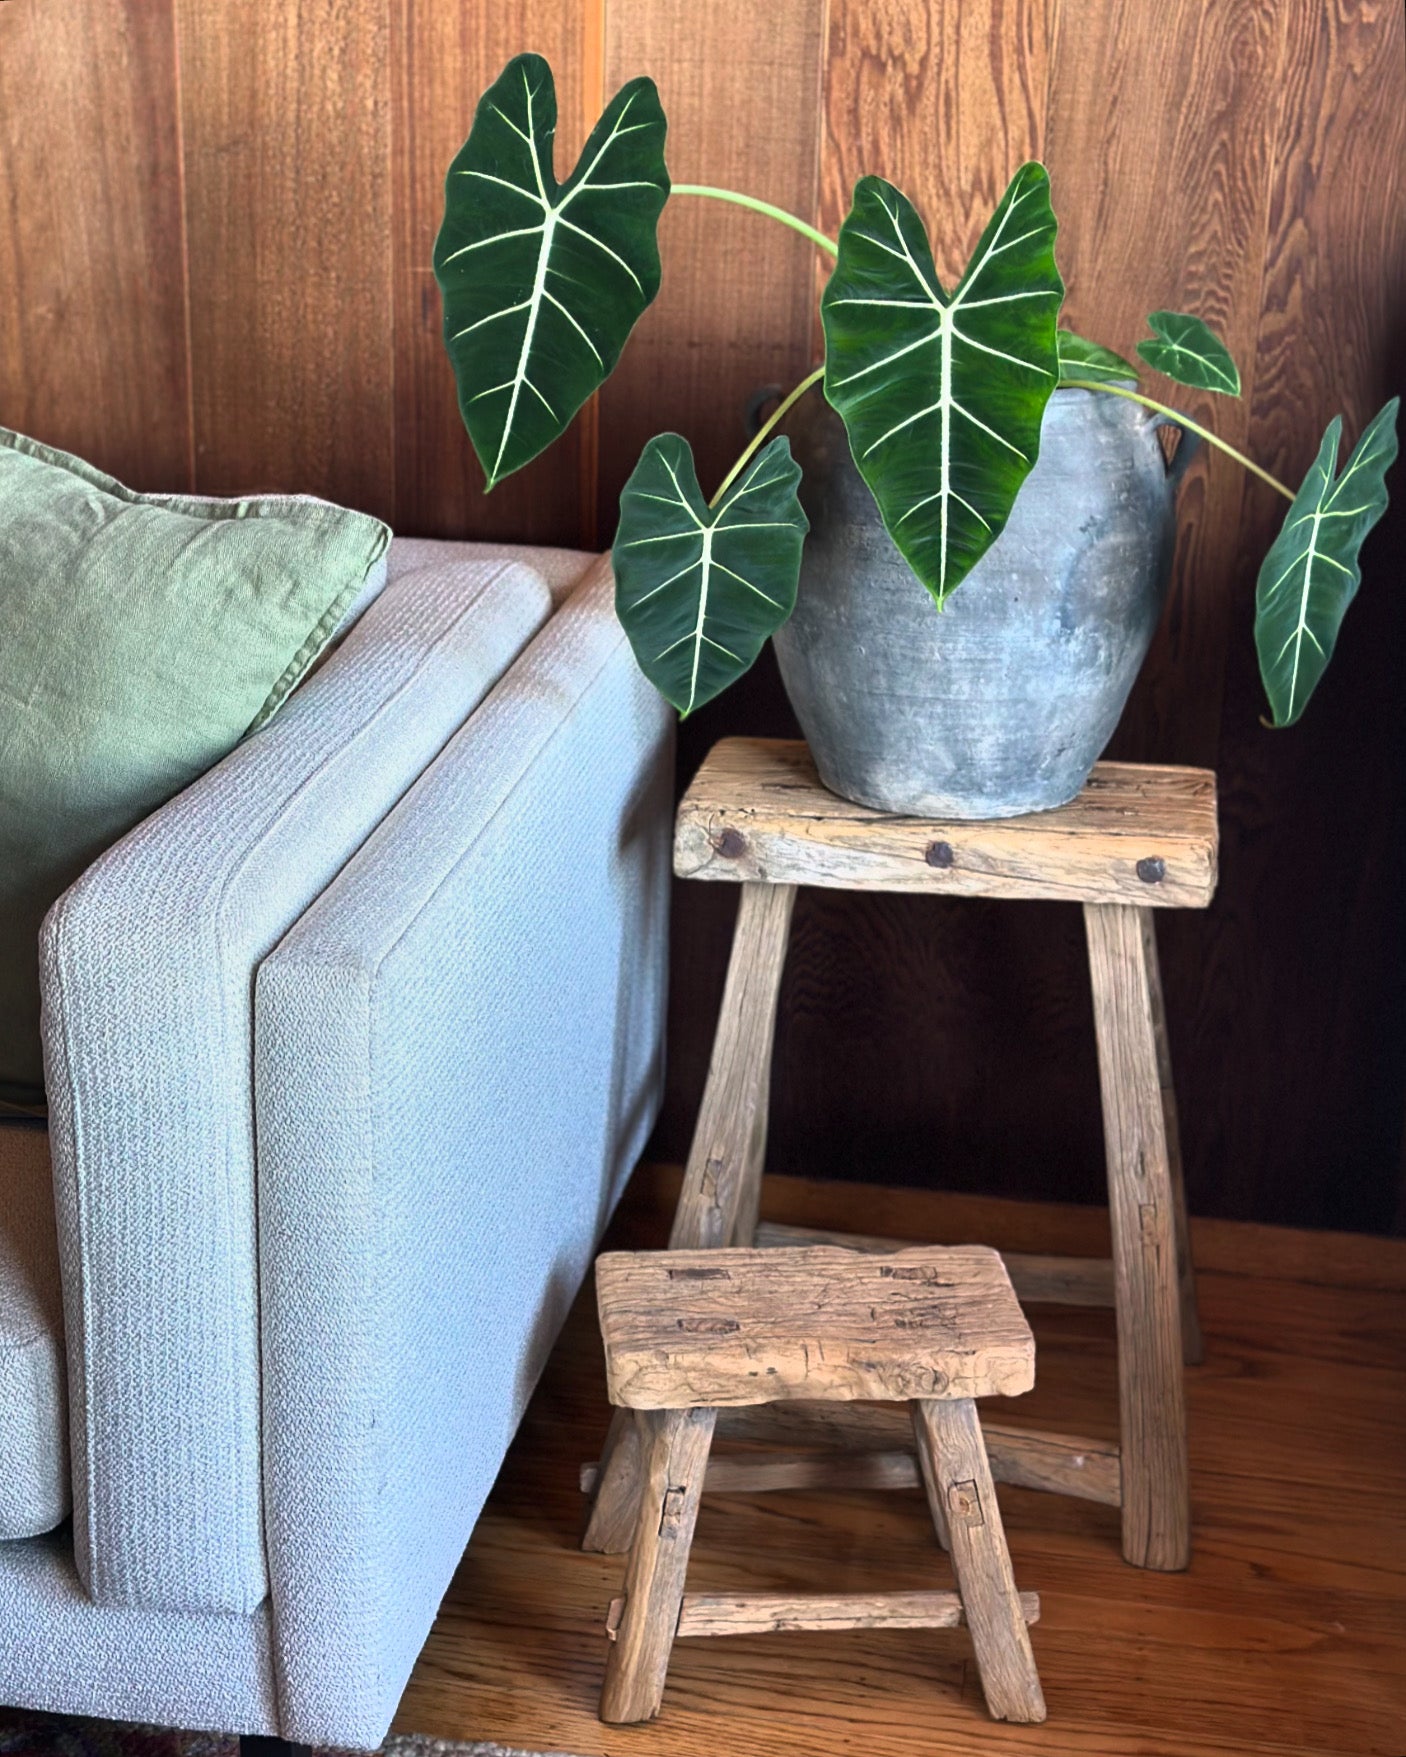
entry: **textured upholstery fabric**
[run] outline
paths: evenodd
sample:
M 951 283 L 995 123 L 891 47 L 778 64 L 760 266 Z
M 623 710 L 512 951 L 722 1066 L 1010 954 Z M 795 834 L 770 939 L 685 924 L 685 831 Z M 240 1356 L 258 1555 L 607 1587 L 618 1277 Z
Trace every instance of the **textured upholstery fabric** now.
M 65 1528 L 46 1537 L 0 1544 L 0 1701 L 9 1706 L 177 1726 L 191 1730 L 269 1732 L 278 1730 L 268 1606 L 251 1615 L 171 1613 L 93 1604 L 74 1568 L 69 1530 Z
M 63 1360 L 62 1306 L 47 1132 L 40 1126 L 0 1121 L 0 1540 L 28 1537 L 49 1531 L 65 1517 L 70 1505 L 65 1374 Z
M 104 855 L 53 908 L 42 939 L 46 1056 L 72 1404 L 75 1548 L 80 1573 L 98 1602 L 180 1610 L 251 1611 L 265 1595 L 259 1468 L 259 1356 L 256 1312 L 252 1084 L 252 975 L 257 963 L 338 870 L 459 725 L 551 611 L 550 589 L 538 574 L 459 545 L 393 545 L 389 582 L 321 672 L 307 681 L 274 722 Z
M 284 1732 L 300 1740 L 378 1743 L 612 1205 L 655 1117 L 662 1067 L 672 775 L 672 716 L 638 672 L 613 615 L 609 581 L 584 586 L 539 635 L 461 732 L 259 969 L 256 1010 L 260 1278 L 264 1328 L 266 1516 Z

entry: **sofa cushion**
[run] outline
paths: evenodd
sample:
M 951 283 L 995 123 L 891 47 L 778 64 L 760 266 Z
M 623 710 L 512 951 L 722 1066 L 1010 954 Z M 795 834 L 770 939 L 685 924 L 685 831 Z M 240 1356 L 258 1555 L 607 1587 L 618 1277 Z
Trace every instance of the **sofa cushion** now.
M 67 1516 L 70 1502 L 62 1306 L 47 1132 L 41 1126 L 0 1120 L 0 1541 L 28 1537 L 49 1531 Z
M 81 461 L 0 428 L 0 1102 L 34 1106 L 43 1096 L 38 959 L 39 926 L 47 909 L 100 851 L 216 762 L 279 707 L 363 592 L 390 536 L 379 520 L 305 497 L 280 496 L 230 501 L 136 494 Z
M 261 1505 L 258 1292 L 254 1259 L 253 982 L 255 968 L 430 763 L 549 616 L 559 594 L 538 551 L 500 552 L 473 545 L 395 540 L 386 587 L 317 676 L 310 677 L 276 719 L 99 858 L 50 912 L 41 939 L 51 1146 L 66 1308 L 77 1568 L 96 1602 L 175 1610 L 252 1611 L 267 1593 Z

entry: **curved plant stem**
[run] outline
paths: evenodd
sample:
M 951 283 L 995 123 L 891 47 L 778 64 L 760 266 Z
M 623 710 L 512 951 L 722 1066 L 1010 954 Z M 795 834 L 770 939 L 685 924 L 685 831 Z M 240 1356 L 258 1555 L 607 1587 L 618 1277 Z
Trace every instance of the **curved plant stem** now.
M 825 368 L 822 364 L 800 382 L 780 403 L 774 412 L 762 425 L 726 475 L 709 502 L 709 507 L 716 507 L 730 486 L 776 426 L 803 395 L 823 377 Z
M 717 187 L 674 184 L 671 188 L 670 195 L 692 195 L 716 199 L 742 206 L 767 215 L 787 225 L 833 256 L 839 255 L 836 242 L 798 217 L 764 200 Z
M 1195 434 L 1233 458 L 1253 474 L 1263 480 L 1291 502 L 1296 498 L 1293 491 L 1222 439 L 1181 412 L 1143 395 L 1110 383 L 1069 379 L 1063 379 L 1060 388 L 1078 388 L 1120 396 L 1167 416 L 1176 424 Z

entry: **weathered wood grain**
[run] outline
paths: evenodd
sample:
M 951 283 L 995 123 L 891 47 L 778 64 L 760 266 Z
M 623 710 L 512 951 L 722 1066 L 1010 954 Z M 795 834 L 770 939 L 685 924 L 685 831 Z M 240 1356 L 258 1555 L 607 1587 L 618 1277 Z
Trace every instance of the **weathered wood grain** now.
M 670 1242 L 676 1250 L 751 1243 L 766 1153 L 770 1077 L 776 1006 L 788 946 L 795 887 L 748 885 L 742 891 L 708 1081 L 698 1118 Z
M 1145 910 L 1140 919 L 1143 958 L 1154 1039 L 1172 1198 L 1184 1362 L 1189 1365 L 1200 1364 L 1204 1354 L 1200 1328 L 1180 1139 L 1179 1111 L 1172 1065 L 1155 918 Z
M 939 1591 L 886 1594 L 788 1596 L 753 1593 L 732 1595 L 684 1594 L 677 1633 L 679 1638 L 808 1631 L 843 1631 L 857 1629 L 913 1629 L 961 1627 L 966 1620 L 959 1594 Z M 1020 1594 L 1021 1612 L 1028 1624 L 1039 1620 L 1038 1594 Z M 624 1600 L 615 1600 L 610 1607 L 608 1630 L 623 1611 Z
M 229 494 L 269 488 L 320 494 L 389 518 L 394 509 L 389 34 L 387 10 L 339 0 L 295 0 L 260 11 L 247 29 L 236 29 L 221 0 L 174 0 L 180 47 L 180 92 L 191 289 L 191 343 L 196 485 L 202 493 Z
M 919 1459 L 912 1450 L 875 1450 L 875 1443 L 888 1436 L 896 1443 L 903 1438 L 903 1413 L 890 1405 L 841 1404 L 754 1405 L 744 1411 L 720 1410 L 717 1434 L 726 1438 L 808 1440 L 829 1450 L 710 1456 L 705 1489 L 707 1493 L 753 1493 L 820 1489 L 859 1490 L 910 1489 L 920 1485 Z M 983 1420 L 983 1435 L 994 1480 L 1116 1506 L 1120 1500 L 1120 1465 L 1117 1445 L 1070 1435 L 1039 1432 Z M 599 1479 L 599 1465 L 587 1463 L 579 1469 L 582 1493 L 593 1494 Z M 776 1410 L 781 1420 L 770 1421 L 770 1411 Z M 839 1449 L 849 1443 L 860 1449 Z
M 967 1400 L 925 1401 L 917 1403 L 915 1429 L 924 1458 L 924 1474 L 940 1504 L 939 1539 L 949 1551 L 971 1634 L 987 1708 L 994 1719 L 1036 1724 L 1046 1718 L 1046 1708 L 1019 1595 L 1016 1588 L 1001 1515 L 974 1404 Z
M 606 1253 L 596 1262 L 596 1284 L 611 1403 L 641 1409 L 744 1405 L 788 1399 L 893 1400 L 1021 1395 L 1034 1383 L 1034 1342 L 997 1253 L 984 1247 L 918 1247 L 888 1255 L 815 1246 L 782 1251 L 758 1249 Z
M 853 804 L 822 787 L 804 742 L 732 738 L 716 746 L 686 792 L 678 812 L 674 866 L 679 877 L 1018 899 L 1059 899 L 1165 907 L 1204 907 L 1214 894 L 1218 842 L 1215 777 L 1210 771 L 1138 765 L 1098 764 L 1077 799 L 1062 808 L 1015 818 L 965 821 L 904 817 Z
M 616 372 L 600 395 L 600 534 L 607 541 L 616 524 L 619 493 L 648 437 L 677 430 L 691 441 L 705 495 L 710 495 L 746 441 L 745 412 L 758 386 L 795 383 L 812 363 L 812 327 L 818 291 L 815 247 L 763 217 L 696 197 L 670 202 L 660 228 L 663 284 L 656 303 L 640 322 Z M 610 91 L 641 72 L 656 79 L 669 123 L 668 163 L 675 182 L 729 187 L 760 197 L 813 221 L 816 207 L 823 0 L 794 0 L 782 7 L 758 7 L 745 0 L 716 0 L 704 7 L 687 0 L 611 0 L 605 12 L 605 82 Z
M 1406 1654 L 1406 1530 L 1397 1516 L 1406 1480 L 1406 1242 L 1246 1226 L 1196 1217 L 1193 1228 L 1210 1365 L 1190 1375 L 1197 1562 L 1188 1573 L 1153 1575 L 1121 1564 L 1112 1508 L 997 1486 L 1018 1583 L 1042 1595 L 1035 1643 L 1051 1718 L 1041 1729 L 986 1722 L 966 1638 L 887 1630 L 675 1644 L 664 1718 L 627 1736 L 638 1757 L 717 1757 L 721 1730 L 736 1757 L 809 1757 L 859 1742 L 865 1757 L 965 1757 L 982 1752 L 1075 1757 L 1369 1757 L 1389 1748 L 1401 1725 Z M 401 1731 L 603 1757 L 621 1744 L 595 1717 L 606 1648 L 601 1621 L 620 1584 L 620 1563 L 574 1550 L 582 1512 L 575 1463 L 604 1432 L 603 1362 L 589 1289 L 566 1327 L 401 1704 Z M 705 1499 L 688 1585 L 694 1593 L 910 1591 L 946 1585 L 921 1492 L 804 1492 Z M 1042 1237 L 1081 1254 L 1107 1246 L 1103 1210 L 768 1177 L 766 1215 L 801 1225 L 878 1229 L 914 1239 L 980 1237 L 1013 1249 Z M 1110 1314 L 1051 1307 L 1036 1313 L 1038 1385 L 1009 1416 L 1108 1436 L 1116 1386 Z M 638 1174 L 610 1242 L 621 1249 L 664 1242 L 680 1174 Z M 898 1438 L 876 1446 L 912 1444 L 905 1411 L 887 1405 Z M 719 1432 L 735 1417 L 798 1412 L 799 1405 L 724 1413 Z M 1330 1418 L 1305 1423 L 1304 1408 L 1322 1408 Z
M 552 66 L 558 92 L 557 164 L 559 175 L 573 162 L 603 104 L 599 60 L 589 67 L 586 49 L 594 8 L 587 0 L 565 7 L 550 0 L 522 0 L 513 7 L 446 5 L 440 0 L 391 0 L 391 81 L 394 223 L 394 418 L 396 527 L 419 535 L 513 540 L 595 548 L 586 527 L 586 506 L 594 517 L 594 481 L 583 474 L 584 421 L 579 419 L 550 451 L 485 495 L 482 475 L 457 408 L 454 381 L 442 341 L 442 308 L 432 269 L 433 246 L 443 215 L 444 178 L 449 164 L 469 132 L 479 98 L 511 57 L 527 49 L 544 55 Z
M 1258 278 L 1268 225 L 1268 190 L 1284 7 L 1270 0 L 1209 9 L 1195 0 L 1170 0 L 1153 14 L 1138 0 L 1051 0 L 1051 51 L 1047 147 L 1070 326 L 1126 353 L 1146 332 L 1145 315 L 1156 308 L 1196 312 L 1220 334 L 1251 384 L 1258 317 Z M 1217 755 L 1225 656 L 1232 639 L 1243 640 L 1242 583 L 1234 554 L 1247 476 L 1231 459 L 1217 455 L 1197 462 L 1181 494 L 1178 552 L 1167 613 L 1117 746 L 1119 754 L 1212 763 Z M 1250 434 L 1246 402 L 1187 389 L 1152 375 L 1152 391 L 1241 446 Z
M 639 1514 L 626 1575 L 624 1605 L 609 1653 L 600 1709 L 601 1719 L 612 1724 L 649 1720 L 659 1712 L 684 1590 L 684 1583 L 716 1413 L 710 1409 L 637 1411 L 642 1457 L 642 1489 Z
M 186 284 L 178 121 L 175 97 L 176 46 L 169 0 L 75 0 L 59 8 L 34 0 L 9 0 L 0 7 L 0 422 L 84 457 L 139 490 L 188 491 L 192 481 L 186 329 Z
M 1033 1303 L 1108 1306 L 1114 1305 L 1113 1269 L 1111 1259 L 1005 1252 L 1001 1257 L 1021 1305 Z M 847 1234 L 823 1229 L 794 1227 L 766 1222 L 757 1228 L 754 1242 L 761 1248 L 791 1247 L 801 1244 L 826 1243 L 852 1249 L 874 1251 L 899 1250 L 914 1242 L 863 1234 Z
M 1092 903 L 1085 910 L 1099 1052 L 1115 1273 L 1122 1466 L 1123 1553 L 1135 1565 L 1178 1570 L 1189 1564 L 1191 1539 L 1182 1332 L 1173 1195 L 1158 1064 L 1147 940 L 1140 911 Z
M 1234 875 L 1187 1052 L 1177 1038 L 1190 1169 L 1202 1157 L 1215 1169 L 1219 1211 L 1363 1230 L 1392 1226 L 1393 1182 L 1381 1169 L 1399 1151 L 1403 1072 L 1398 935 L 1406 918 L 1406 869 L 1401 856 L 1406 797 L 1402 707 L 1392 661 L 1406 646 L 1406 506 L 1398 464 L 1387 518 L 1364 546 L 1362 587 L 1343 629 L 1331 667 L 1302 722 L 1291 734 L 1265 735 L 1257 722 L 1263 700 L 1253 651 L 1243 639 L 1231 644 L 1219 765 L 1237 787 L 1231 840 Z M 1283 5 L 1284 45 L 1278 80 L 1267 244 L 1261 260 L 1249 435 L 1256 455 L 1286 481 L 1298 482 L 1332 416 L 1344 416 L 1344 449 L 1388 396 L 1406 391 L 1406 15 L 1377 0 L 1294 0 Z M 1283 504 L 1257 487 L 1247 495 L 1239 564 L 1246 593 Z M 1236 1102 L 1223 1077 L 1257 1043 L 1267 1047 L 1235 1081 L 1255 1102 Z M 1209 1115 L 1192 1112 L 1186 1074 L 1208 1093 Z M 1169 1000 L 1178 1002 L 1168 946 Z
M 831 0 L 824 84 L 825 128 L 822 162 L 822 221 L 833 236 L 847 212 L 854 183 L 864 174 L 880 174 L 902 187 L 923 213 L 933 240 L 938 271 L 948 285 L 954 285 L 1011 177 L 1023 162 L 1043 154 L 1048 79 L 1048 0 L 991 0 L 977 6 L 907 4 L 905 0 Z

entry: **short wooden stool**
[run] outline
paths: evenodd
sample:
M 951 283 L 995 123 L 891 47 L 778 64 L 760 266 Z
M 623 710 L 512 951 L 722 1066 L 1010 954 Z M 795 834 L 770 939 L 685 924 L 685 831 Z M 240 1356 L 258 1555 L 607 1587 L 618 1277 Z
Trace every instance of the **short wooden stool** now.
M 1153 909 L 1205 907 L 1214 895 L 1218 849 L 1215 776 L 1204 770 L 1100 763 L 1076 801 L 1057 810 L 1007 820 L 938 822 L 868 810 L 833 795 L 820 784 L 806 745 L 792 741 L 728 739 L 715 746 L 679 805 L 674 870 L 683 877 L 741 883 L 740 908 L 709 1074 L 670 1241 L 673 1249 L 795 1243 L 830 1236 L 757 1224 L 776 1004 L 798 885 L 1079 902 L 1085 914 L 1099 1056 L 1113 1245 L 1113 1260 L 1006 1255 L 1007 1268 L 1021 1300 L 1116 1306 L 1121 1447 L 1006 1429 L 987 1432 L 998 1478 L 1121 1505 L 1123 1554 L 1131 1563 L 1157 1569 L 1183 1569 L 1191 1556 L 1183 1362 L 1200 1360 L 1200 1341 Z M 603 1457 L 586 1548 L 622 1551 L 634 1527 L 638 1459 L 633 1431 L 617 1411 Z M 883 1250 L 893 1241 L 844 1239 Z
M 819 1247 L 610 1253 L 596 1263 L 597 1290 L 611 1403 L 634 1414 L 641 1450 L 642 1484 L 623 1597 L 611 1606 L 608 1626 L 612 1639 L 600 1717 L 619 1724 L 650 1719 L 659 1712 L 674 1638 L 791 1629 L 969 1626 L 988 1709 L 997 1720 L 1042 1721 L 1046 1711 L 1026 1625 L 1038 1617 L 1038 1598 L 1017 1593 L 974 1398 L 1022 1394 L 1034 1383 L 1034 1342 L 999 1254 L 984 1247 L 919 1247 L 881 1255 Z M 958 1590 L 866 1596 L 687 1595 L 685 1575 L 718 1409 L 798 1400 L 907 1402 L 938 1539 L 949 1549 Z

